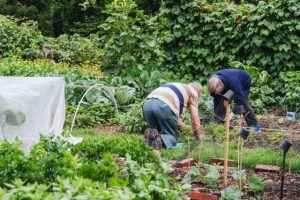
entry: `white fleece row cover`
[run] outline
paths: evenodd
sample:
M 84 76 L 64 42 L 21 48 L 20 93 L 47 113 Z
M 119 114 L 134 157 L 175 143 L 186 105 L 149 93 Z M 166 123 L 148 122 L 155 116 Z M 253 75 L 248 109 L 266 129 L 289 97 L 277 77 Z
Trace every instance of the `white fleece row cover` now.
M 65 90 L 64 92 L 65 84 L 64 79 L 60 77 L 0 77 L 0 140 L 6 139 L 13 140 L 17 137 L 22 141 L 22 148 L 29 150 L 33 144 L 39 141 L 40 134 L 47 135 L 54 134 L 59 135 L 62 133 L 65 117 Z

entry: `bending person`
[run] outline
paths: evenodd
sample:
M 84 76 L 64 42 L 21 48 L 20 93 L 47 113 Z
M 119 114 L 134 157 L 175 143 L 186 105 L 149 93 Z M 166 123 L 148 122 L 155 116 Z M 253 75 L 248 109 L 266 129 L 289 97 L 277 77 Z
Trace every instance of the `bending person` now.
M 226 93 L 228 90 L 232 90 L 235 94 L 234 102 L 238 105 L 243 105 L 245 111 L 243 114 L 245 118 L 246 122 L 248 126 L 254 126 L 254 131 L 258 132 L 260 131 L 260 127 L 255 115 L 248 103 L 248 99 L 250 91 L 251 83 L 251 78 L 245 71 L 237 69 L 225 69 L 213 73 L 209 78 L 207 82 L 208 89 L 209 93 L 213 96 L 214 105 L 214 109 L 216 116 L 216 121 L 220 123 L 224 123 L 224 121 L 226 114 L 226 109 L 223 103 L 223 99 L 222 95 Z M 233 109 L 233 113 L 237 114 L 237 110 Z
M 185 128 L 186 126 L 180 118 L 181 114 L 188 108 L 192 122 L 192 128 L 193 132 L 198 140 L 202 140 L 204 136 L 201 133 L 200 126 L 200 122 L 198 114 L 198 101 L 202 93 L 202 86 L 197 83 L 184 84 L 180 83 L 168 83 L 161 86 L 150 93 L 146 99 L 143 105 L 143 114 L 147 122 L 149 128 L 145 132 L 145 138 L 149 137 L 149 133 L 151 139 L 155 140 L 157 134 L 162 140 L 164 147 L 169 148 L 173 148 L 177 146 L 178 130 L 178 126 Z M 162 147 L 151 145 L 152 141 L 148 141 L 148 144 L 158 149 Z

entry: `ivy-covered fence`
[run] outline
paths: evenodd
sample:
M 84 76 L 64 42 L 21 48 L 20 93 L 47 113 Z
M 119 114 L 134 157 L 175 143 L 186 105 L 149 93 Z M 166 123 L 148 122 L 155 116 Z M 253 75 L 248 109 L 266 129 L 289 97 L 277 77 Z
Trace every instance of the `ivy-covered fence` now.
M 238 5 L 226 2 L 211 4 L 196 0 L 190 1 L 180 1 L 168 0 L 162 6 L 161 11 L 164 17 L 168 18 L 169 22 L 165 28 L 169 33 L 169 37 L 166 38 L 164 47 L 167 55 L 167 59 L 163 66 L 170 70 L 175 71 L 181 74 L 189 74 L 199 77 L 205 82 L 206 77 L 215 70 L 222 68 L 229 67 L 228 63 L 232 61 L 238 61 L 245 64 L 257 67 L 261 70 L 266 70 L 274 76 L 281 71 L 300 69 L 300 5 L 298 0 L 277 0 L 267 3 L 262 1 L 257 5 L 252 5 L 248 4 Z

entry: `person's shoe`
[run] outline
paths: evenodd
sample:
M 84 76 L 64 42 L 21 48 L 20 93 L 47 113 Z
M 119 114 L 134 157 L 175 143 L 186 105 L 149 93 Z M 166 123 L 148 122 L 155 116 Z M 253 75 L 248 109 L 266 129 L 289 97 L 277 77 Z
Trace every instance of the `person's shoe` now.
M 162 148 L 163 143 L 161 137 L 159 133 L 156 129 L 147 128 L 144 133 L 144 137 L 145 143 L 154 148 L 158 150 Z
M 253 129 L 255 133 L 256 132 L 261 132 L 260 125 L 258 124 L 256 124 Z

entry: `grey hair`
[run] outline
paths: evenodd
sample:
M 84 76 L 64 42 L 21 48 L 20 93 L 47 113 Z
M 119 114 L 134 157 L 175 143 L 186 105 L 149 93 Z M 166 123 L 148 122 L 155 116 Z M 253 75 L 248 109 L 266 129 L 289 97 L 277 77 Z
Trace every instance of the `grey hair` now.
M 195 89 L 198 95 L 199 98 L 202 94 L 202 85 L 196 82 L 192 82 L 192 83 L 187 84 L 192 87 L 194 89 Z
M 212 75 L 208 80 L 207 82 L 208 90 L 210 94 L 215 93 L 217 88 L 221 88 L 222 90 L 224 89 L 224 85 L 220 78 L 216 75 Z

